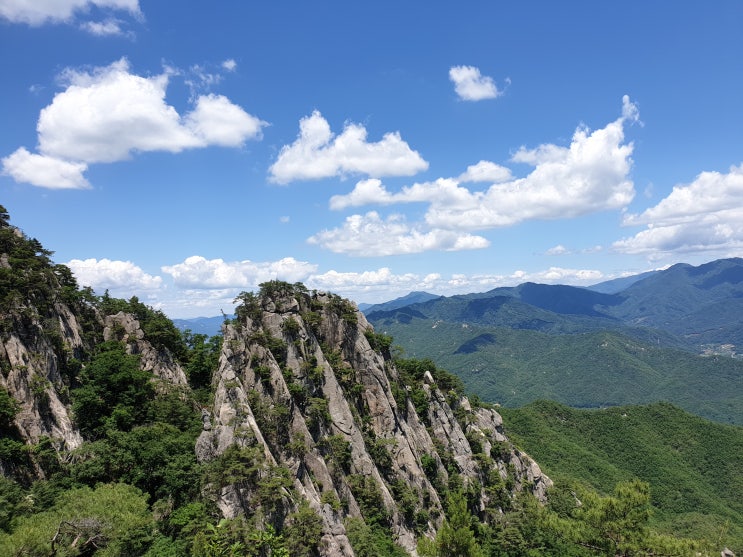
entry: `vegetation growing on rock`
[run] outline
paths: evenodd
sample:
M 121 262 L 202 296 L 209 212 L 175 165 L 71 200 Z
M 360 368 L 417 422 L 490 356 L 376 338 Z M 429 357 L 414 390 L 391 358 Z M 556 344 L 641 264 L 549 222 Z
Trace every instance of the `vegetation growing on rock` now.
M 235 319 L 226 321 L 220 339 L 180 333 L 163 314 L 136 299 L 119 300 L 78 288 L 69 270 L 50 261 L 51 253 L 9 225 L 8 213 L 0 207 L 0 265 L 2 328 L 0 338 L 0 555 L 288 556 L 475 555 L 682 555 L 719 549 L 712 544 L 674 540 L 655 531 L 649 519 L 650 488 L 640 482 L 620 483 L 611 495 L 584 489 L 570 497 L 541 472 L 537 464 L 505 436 L 501 417 L 493 407 L 465 397 L 461 381 L 427 360 L 393 358 L 392 338 L 375 332 L 353 304 L 331 293 L 311 292 L 302 285 L 270 280 L 256 293 L 241 293 Z

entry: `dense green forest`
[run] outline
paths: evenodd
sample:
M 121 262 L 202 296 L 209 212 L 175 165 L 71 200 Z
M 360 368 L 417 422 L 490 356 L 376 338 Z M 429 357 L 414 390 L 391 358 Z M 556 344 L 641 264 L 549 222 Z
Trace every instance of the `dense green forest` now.
M 222 338 L 180 332 L 166 316 L 136 299 L 122 300 L 79 288 L 68 268 L 52 263 L 50 252 L 9 225 L 9 214 L 0 206 L 0 308 L 3 341 L 16 332 L 36 345 L 53 347 L 61 379 L 60 400 L 70 407 L 83 441 L 75 450 L 65 451 L 49 436 L 30 444 L 21 439 L 16 421 L 21 405 L 3 387 L 0 394 L 0 556 L 45 556 L 314 556 L 322 554 L 320 515 L 304 503 L 283 514 L 281 494 L 294 491 L 291 472 L 253 444 L 233 445 L 211 460 L 198 462 L 194 446 L 203 427 L 201 410 L 214 398 L 213 377 L 223 352 Z M 726 428 L 695 420 L 665 405 L 644 410 L 626 409 L 622 423 L 635 423 L 635 413 L 656 412 L 626 432 L 626 443 L 635 443 L 635 469 L 614 421 L 600 419 L 617 413 L 581 414 L 556 406 L 576 426 L 571 436 L 558 437 L 525 412 L 505 411 L 507 429 L 558 480 L 545 505 L 524 491 L 516 491 L 512 470 L 503 477 L 492 465 L 511 445 L 494 446 L 487 452 L 477 436 L 466 438 L 482 468 L 491 471 L 483 484 L 463 481 L 455 460 L 444 451 L 421 457 L 422 467 L 444 504 L 445 515 L 434 537 L 419 539 L 420 556 L 588 556 L 713 555 L 726 544 L 741 551 L 739 527 L 727 526 L 740 518 L 741 506 L 718 489 L 740 494 L 740 428 Z M 463 426 L 469 418 L 460 399 L 465 390 L 460 380 L 427 359 L 391 358 L 393 338 L 386 334 L 368 332 L 369 344 L 400 371 L 392 394 L 402 403 L 410 402 L 426 428 L 427 396 L 426 371 L 446 395 Z M 363 517 L 346 519 L 345 529 L 356 556 L 405 555 L 396 543 L 379 491 L 361 474 L 348 478 Z M 188 378 L 188 386 L 169 385 L 141 367 L 140 356 L 128 353 L 124 337 L 104 341 L 100 317 L 120 312 L 135 315 L 149 343 L 178 362 Z M 304 287 L 273 281 L 239 297 L 235 326 L 243 326 L 260 307 L 257 302 L 279 289 L 288 292 Z M 61 303 L 74 309 L 87 336 L 78 350 L 65 346 L 53 318 Z M 250 495 L 245 514 L 224 519 L 216 500 L 220 488 L 237 483 Z M 415 526 L 432 519 L 402 481 L 389 486 L 402 514 Z M 263 408 L 255 397 L 257 419 L 266 437 L 281 442 L 286 416 L 279 405 Z M 322 453 L 339 475 L 348 467 L 350 452 L 342 436 L 326 438 Z M 309 420 L 328 421 L 327 402 L 293 383 Z M 392 463 L 385 443 L 370 437 L 364 440 L 380 468 Z M 666 429 L 679 428 L 669 443 L 658 442 L 648 422 L 667 415 Z M 30 385 L 34 407 L 50 413 L 47 382 Z M 332 297 L 340 318 L 350 322 L 358 318 L 351 303 Z M 268 350 L 284 358 L 287 344 L 278 338 L 261 338 Z M 676 488 L 660 481 L 659 464 L 669 461 L 677 467 L 663 469 L 676 479 Z M 606 446 L 583 444 L 584 452 L 571 457 L 579 439 L 607 439 Z M 299 439 L 287 439 L 286 450 L 300 454 L 306 449 Z M 323 500 L 330 513 L 342 507 L 343 501 Z M 685 460 L 705 461 L 706 466 L 680 468 Z M 336 356 L 338 373 L 348 378 L 348 368 Z M 298 332 L 292 320 L 284 329 L 289 336 Z M 552 452 L 539 453 L 542 438 Z M 445 483 L 438 466 L 448 470 Z M 487 505 L 479 504 L 485 489 Z M 3 366 L 3 379 L 12 371 Z M 472 405 L 485 405 L 473 396 Z
M 743 427 L 715 423 L 685 412 L 667 403 L 609 408 L 600 410 L 579 410 L 553 402 L 539 401 L 520 408 L 500 408 L 508 435 L 541 463 L 558 485 L 565 487 L 577 485 L 588 486 L 603 493 L 610 492 L 617 483 L 638 479 L 650 484 L 653 512 L 652 523 L 664 531 L 678 535 L 724 540 L 730 547 L 743 548 L 743 464 Z
M 702 357 L 683 350 L 660 346 L 632 338 L 615 331 L 598 331 L 585 333 L 556 335 L 538 331 L 458 323 L 412 317 L 408 319 L 385 319 L 374 322 L 376 329 L 390 334 L 408 357 L 430 357 L 437 365 L 454 372 L 461 378 L 468 392 L 476 393 L 485 400 L 511 407 L 542 399 L 554 400 L 575 407 L 596 407 L 668 401 L 692 413 L 724 423 L 743 425 L 743 360 L 720 355 Z

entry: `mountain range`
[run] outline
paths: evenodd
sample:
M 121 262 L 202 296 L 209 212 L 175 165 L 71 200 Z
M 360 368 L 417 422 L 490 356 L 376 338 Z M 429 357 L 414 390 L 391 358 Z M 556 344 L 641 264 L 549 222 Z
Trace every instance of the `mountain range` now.
M 697 267 L 683 263 L 639 277 L 621 290 L 614 291 L 617 283 L 590 288 L 525 283 L 515 287 L 499 288 L 483 293 L 438 298 L 407 305 L 389 304 L 367 308 L 365 314 L 376 329 L 391 335 L 405 354 L 415 357 L 425 355 L 462 378 L 466 387 L 487 401 L 516 406 L 540 399 L 555 400 L 576 407 L 597 407 L 668 400 L 694 413 L 724 422 L 743 424 L 743 360 L 738 358 L 743 339 L 743 259 L 720 259 Z
M 255 293 L 242 292 L 233 318 L 222 318 L 221 336 L 183 335 L 169 318 L 133 297 L 126 301 L 79 288 L 69 268 L 52 263 L 51 253 L 8 223 L 8 215 L 0 205 L 0 555 L 37 557 L 63 555 L 170 557 L 174 556 L 425 557 L 663 555 L 706 557 L 743 549 L 740 501 L 743 427 L 713 423 L 666 403 L 583 411 L 544 400 L 521 408 L 500 408 L 468 393 L 461 379 L 427 358 L 409 358 L 351 302 L 331 293 L 311 292 L 302 285 L 270 280 Z M 641 340 L 643 328 L 604 330 L 590 320 L 613 323 L 606 309 L 623 306 L 613 293 L 587 292 L 576 295 L 562 286 L 551 297 L 541 285 L 525 285 L 478 306 L 478 294 L 453 300 L 438 297 L 382 311 L 392 323 L 398 314 L 406 326 L 423 323 L 453 340 L 429 346 L 433 358 L 450 351 L 462 356 L 478 355 L 503 339 L 515 350 L 522 334 L 533 335 L 512 362 L 540 353 L 560 377 L 565 392 L 585 389 L 578 373 L 567 377 L 561 364 L 588 349 L 568 340 L 583 338 L 605 350 L 592 364 L 596 385 L 616 377 L 606 395 L 629 389 L 620 365 L 632 353 L 649 379 L 627 397 L 635 398 L 646 388 L 727 406 L 735 422 L 737 360 L 727 356 L 703 357 L 664 344 L 678 342 L 672 332 L 658 339 L 655 353 Z M 424 312 L 442 303 L 442 315 L 537 325 L 521 329 L 428 318 Z M 709 269 L 700 275 L 707 290 L 733 289 L 735 271 Z M 685 392 L 661 389 L 671 368 L 684 368 Z M 534 370 L 527 374 L 535 387 L 548 383 Z M 556 482 L 525 451 L 540 455 Z M 622 403 L 615 395 L 606 404 Z
M 234 318 L 225 320 L 219 340 L 181 334 L 167 316 L 139 302 L 96 295 L 78 287 L 68 267 L 53 264 L 48 251 L 8 223 L 8 214 L 0 208 L 0 555 L 15 556 L 253 556 L 356 557 L 417 555 L 418 546 L 441 547 L 459 530 L 468 547 L 495 541 L 503 527 L 494 519 L 507 513 L 523 514 L 531 503 L 545 505 L 552 482 L 532 459 L 502 435 L 502 421 L 495 408 L 469 402 L 456 378 L 426 362 L 393 360 L 388 345 L 352 303 L 330 293 L 311 293 L 301 285 L 273 281 L 263 284 L 258 294 L 242 293 Z M 469 525 L 479 522 L 477 536 Z

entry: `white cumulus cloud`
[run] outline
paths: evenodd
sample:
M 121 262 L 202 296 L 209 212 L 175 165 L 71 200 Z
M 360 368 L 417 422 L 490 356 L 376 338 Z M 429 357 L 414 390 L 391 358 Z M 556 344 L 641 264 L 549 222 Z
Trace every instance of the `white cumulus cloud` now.
M 456 92 L 460 99 L 468 101 L 477 101 L 488 99 L 496 98 L 502 94 L 491 77 L 483 76 L 478 68 L 473 66 L 452 66 L 449 71 L 449 78 L 454 83 Z
M 138 291 L 157 290 L 162 286 L 162 278 L 145 273 L 141 268 L 129 261 L 117 261 L 104 258 L 99 260 L 92 258 L 84 260 L 74 259 L 65 264 L 72 270 L 80 286 L 89 286 L 98 291 L 109 289 L 116 292 L 124 292 L 134 296 Z
M 564 246 L 560 244 L 550 248 L 546 251 L 546 255 L 551 255 L 555 256 L 562 255 L 566 255 L 572 253 Z
M 354 188 L 349 194 L 332 196 L 329 202 L 329 207 L 333 210 L 341 210 L 350 207 L 362 206 L 372 204 L 384 205 L 394 203 L 394 196 L 390 194 L 382 184 L 381 180 L 374 178 L 358 181 Z
M 271 181 L 282 184 L 297 180 L 312 180 L 350 174 L 366 174 L 373 177 L 388 176 L 408 176 L 427 169 L 429 164 L 402 139 L 398 132 L 387 132 L 379 142 L 367 142 L 367 129 L 358 124 L 347 124 L 342 132 L 338 135 L 333 134 L 327 121 L 318 110 L 301 119 L 299 136 L 295 142 L 282 148 L 275 163 L 270 167 L 269 172 Z
M 18 182 L 28 183 L 50 189 L 85 189 L 91 187 L 83 175 L 87 168 L 87 164 L 78 162 L 70 162 L 49 156 L 30 153 L 27 149 L 21 147 L 10 155 L 2 159 L 2 173 L 12 177 Z
M 459 185 L 445 200 L 433 198 L 425 219 L 429 225 L 442 228 L 481 229 L 513 225 L 527 220 L 569 218 L 609 209 L 620 209 L 630 203 L 636 193 L 630 178 L 632 143 L 624 143 L 624 125 L 627 119 L 623 116 L 604 127 L 592 132 L 583 126 L 577 129 L 568 147 L 547 143 L 534 149 L 520 148 L 512 158 L 513 162 L 530 164 L 534 168 L 526 177 L 494 184 L 485 191 L 471 192 Z
M 240 106 L 233 104 L 226 96 L 210 94 L 198 97 L 195 109 L 185 117 L 185 125 L 194 135 L 203 141 L 203 146 L 210 145 L 217 145 L 227 147 L 237 147 L 241 145 L 249 138 L 257 139 L 261 137 L 261 130 L 266 123 L 247 113 Z
M 185 288 L 201 288 L 214 289 L 237 288 L 254 288 L 261 283 L 276 279 L 291 282 L 304 281 L 317 269 L 316 265 L 289 257 L 275 261 L 261 262 L 254 262 L 249 260 L 228 262 L 221 259 L 207 259 L 201 256 L 190 256 L 181 263 L 169 266 L 163 266 L 162 271 L 171 276 L 177 286 Z
M 383 220 L 377 212 L 372 211 L 362 215 L 352 215 L 347 217 L 342 227 L 321 231 L 308 239 L 309 243 L 318 245 L 333 252 L 357 256 L 382 256 L 417 253 L 428 251 L 455 251 L 486 248 L 490 242 L 483 237 L 457 231 L 411 226 L 407 224 L 402 216 L 395 214 Z
M 463 183 L 470 182 L 484 182 L 497 183 L 509 181 L 513 178 L 511 170 L 507 168 L 489 161 L 482 160 L 474 165 L 470 165 L 464 173 L 459 176 L 458 181 Z
M 68 23 L 74 19 L 75 15 L 86 12 L 92 6 L 101 9 L 129 12 L 132 16 L 141 17 L 141 12 L 138 0 L 1 0 L 0 5 L 0 17 L 15 23 L 23 23 L 33 26 L 37 26 L 49 23 Z
M 691 184 L 675 186 L 669 195 L 654 206 L 639 214 L 627 214 L 622 222 L 626 226 L 647 226 L 631 238 L 625 238 L 614 243 L 613 247 L 620 252 L 645 255 L 654 260 L 672 253 L 740 251 L 743 246 L 743 164 L 731 167 L 728 173 L 708 171 L 700 173 Z
M 583 269 L 569 269 L 557 267 L 550 267 L 549 269 L 530 273 L 522 273 L 512 275 L 515 279 L 518 275 L 519 282 L 534 282 L 548 284 L 565 284 L 586 286 L 606 279 L 602 271 Z
M 403 187 L 401 191 L 396 193 L 389 192 L 379 179 L 360 180 L 349 194 L 331 196 L 329 207 L 334 210 L 340 210 L 345 208 L 372 204 L 381 205 L 387 205 L 403 203 L 424 202 L 442 204 L 456 204 L 468 202 L 472 194 L 465 188 L 459 186 L 457 180 L 449 178 L 441 178 L 431 182 L 416 183 L 410 186 Z
M 150 78 L 131 73 L 128 61 L 123 58 L 111 65 L 88 71 L 66 70 L 62 76 L 67 88 L 55 96 L 51 104 L 41 110 L 37 126 L 39 156 L 35 158 L 26 157 L 26 172 L 18 172 L 17 167 L 4 161 L 3 171 L 19 182 L 25 182 L 42 187 L 49 187 L 49 182 L 63 182 L 66 175 L 68 184 L 71 170 L 76 167 L 80 175 L 85 169 L 84 164 L 113 162 L 127 159 L 137 152 L 164 151 L 175 153 L 188 149 L 211 146 L 238 147 L 250 139 L 260 139 L 262 127 L 267 124 L 246 112 L 223 96 L 211 94 L 197 97 L 193 110 L 182 116 L 165 99 L 170 74 L 166 72 Z M 28 166 L 36 163 L 46 165 L 46 176 L 53 167 L 49 159 L 66 162 L 69 166 L 57 165 L 63 173 L 57 178 L 33 179 L 43 171 L 28 170 Z M 88 183 L 78 179 L 79 187 L 86 187 Z
M 83 22 L 79 27 L 93 35 L 102 37 L 109 36 L 120 36 L 129 34 L 122 29 L 122 22 L 115 19 L 108 19 L 100 22 L 90 21 Z
M 329 205 L 332 211 L 367 205 L 388 205 L 410 203 L 428 203 L 423 223 L 408 224 L 399 215 L 383 221 L 376 212 L 349 216 L 341 227 L 320 232 L 310 238 L 310 242 L 340 253 L 359 255 L 384 255 L 439 250 L 475 249 L 487 246 L 488 242 L 482 237 L 462 233 L 469 231 L 511 226 L 527 221 L 571 218 L 606 210 L 625 208 L 634 199 L 635 191 L 631 176 L 633 144 L 625 142 L 624 125 L 638 121 L 639 112 L 626 95 L 622 100 L 622 116 L 594 132 L 581 125 L 575 132 L 569 145 L 543 144 L 532 149 L 521 147 L 512 157 L 512 162 L 529 165 L 534 168 L 523 178 L 514 178 L 509 169 L 488 161 L 480 161 L 455 178 L 443 178 L 405 186 L 395 192 L 388 190 L 381 180 L 374 178 L 358 181 L 350 193 L 331 197 Z M 483 190 L 472 189 L 462 184 L 487 181 L 492 184 Z
M 425 218 L 428 227 L 441 230 L 472 230 L 511 226 L 527 220 L 569 218 L 604 210 L 625 208 L 632 200 L 636 192 L 630 177 L 633 145 L 625 142 L 624 124 L 636 120 L 638 113 L 626 96 L 623 100 L 623 116 L 595 132 L 581 126 L 576 130 L 569 146 L 543 144 L 533 149 L 521 148 L 513 155 L 512 162 L 532 165 L 534 169 L 523 178 L 513 178 L 509 169 L 485 160 L 471 166 L 457 178 L 444 178 L 403 187 L 399 192 L 390 192 L 379 179 L 360 180 L 349 194 L 332 196 L 329 207 L 335 210 L 372 204 L 385 205 L 408 203 L 429 203 Z M 492 181 L 486 190 L 471 190 L 461 183 Z

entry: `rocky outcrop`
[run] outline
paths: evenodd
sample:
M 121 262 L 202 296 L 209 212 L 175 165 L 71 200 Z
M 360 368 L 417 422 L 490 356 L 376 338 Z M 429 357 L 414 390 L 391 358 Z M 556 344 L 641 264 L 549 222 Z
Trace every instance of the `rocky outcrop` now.
M 22 439 L 34 445 L 43 437 L 49 437 L 58 449 L 75 449 L 82 443 L 82 437 L 73 424 L 67 398 L 67 388 L 63 375 L 66 358 L 82 348 L 83 344 L 81 329 L 76 317 L 65 304 L 55 304 L 51 315 L 43 320 L 31 311 L 15 311 L 4 316 L 5 329 L 0 338 L 0 360 L 4 373 L 0 375 L 0 384 L 20 405 L 14 422 Z
M 202 413 L 203 431 L 194 447 L 200 462 L 210 463 L 232 453 L 242 472 L 222 474 L 207 489 L 225 518 L 247 515 L 253 520 L 282 525 L 306 502 L 322 522 L 321 555 L 351 557 L 355 555 L 346 531 L 346 519 L 357 518 L 382 526 L 413 556 L 420 537 L 434 538 L 444 519 L 444 492 L 454 486 L 479 491 L 479 507 L 484 521 L 498 512 L 499 504 L 523 490 L 543 500 L 550 481 L 530 458 L 513 447 L 503 433 L 501 417 L 490 407 L 473 407 L 462 394 L 440 387 L 434 374 L 426 371 L 416 383 L 402 377 L 386 349 L 378 350 L 373 329 L 353 304 L 332 294 L 307 292 L 303 287 L 280 284 L 261 298 L 249 296 L 238 310 L 239 318 L 223 327 L 224 342 L 218 368 L 213 378 L 213 404 Z M 141 368 L 151 372 L 156 382 L 189 389 L 185 372 L 168 351 L 149 342 L 138 319 L 125 311 L 105 316 L 91 306 L 84 317 L 59 299 L 41 313 L 31 306 L 18 304 L 4 315 L 0 343 L 0 386 L 19 404 L 12 423 L 14 437 L 32 446 L 46 438 L 62 454 L 80 447 L 84 440 L 75 425 L 69 393 L 98 341 L 123 341 L 128 353 L 138 355 Z M 4 463 L 0 462 L 0 473 L 11 473 Z M 43 478 L 40 467 L 30 472 Z
M 323 555 L 353 556 L 343 525 L 346 517 L 383 517 L 398 543 L 414 556 L 418 537 L 434 536 L 444 517 L 440 488 L 456 481 L 464 485 L 481 486 L 480 507 L 484 511 L 497 505 L 483 487 L 510 489 L 508 496 L 526 489 L 542 500 L 551 482 L 532 459 L 514 448 L 503 434 L 501 417 L 491 408 L 472 408 L 467 399 L 440 391 L 431 373 L 426 373 L 421 387 L 428 410 L 420 416 L 410 396 L 411 385 L 403 384 L 390 356 L 372 348 L 373 330 L 364 317 L 351 303 L 335 296 L 279 283 L 262 298 L 249 297 L 238 311 L 238 320 L 223 327 L 224 340 L 219 369 L 214 376 L 214 405 L 196 447 L 201 461 L 210 461 L 234 445 L 258 448 L 267 466 L 289 470 L 294 492 L 286 496 L 288 506 L 293 509 L 303 498 L 323 519 Z M 249 485 L 219 485 L 218 503 L 225 517 L 258 512 Z M 369 508 L 370 499 L 378 503 L 374 510 Z
M 65 452 L 78 448 L 84 440 L 75 424 L 71 409 L 70 388 L 85 360 L 83 355 L 92 351 L 93 347 L 87 338 L 99 338 L 102 330 L 104 340 L 118 339 L 125 340 L 128 353 L 140 355 L 140 366 L 162 382 L 185 387 L 188 381 L 181 367 L 167 350 L 158 350 L 147 340 L 137 320 L 129 314 L 121 313 L 111 316 L 97 316 L 94 323 L 81 324 L 79 317 L 67 304 L 57 302 L 41 317 L 35 307 L 18 305 L 2 316 L 2 331 L 0 335 L 0 386 L 18 403 L 18 410 L 13 421 L 14 435 L 30 446 L 47 437 L 58 452 Z M 34 473 L 41 477 L 43 471 L 37 468 Z
M 303 518 L 322 529 L 317 549 L 324 556 L 354 557 L 346 528 L 350 519 L 361 519 L 414 555 L 420 538 L 433 538 L 443 524 L 446 493 L 466 492 L 469 506 L 485 521 L 492 520 L 521 491 L 543 500 L 550 482 L 530 458 L 514 448 L 503 433 L 501 418 L 492 407 L 472 406 L 450 375 L 435 369 L 398 370 L 383 337 L 376 334 L 356 305 L 333 294 L 307 291 L 303 286 L 274 281 L 261 286 L 260 296 L 243 292 L 236 319 L 225 324 L 219 366 L 213 375 L 210 407 L 202 409 L 202 432 L 194 447 L 199 460 L 205 464 L 194 481 L 205 481 L 201 496 L 211 498 L 225 518 L 248 517 L 247 526 L 266 533 L 300 531 Z M 42 477 L 55 449 L 63 457 L 96 459 L 95 452 L 76 451 L 84 442 L 73 416 L 71 391 L 90 382 L 84 393 L 97 402 L 112 391 L 94 392 L 96 379 L 117 377 L 116 366 L 105 359 L 108 347 L 98 345 L 108 341 L 121 342 L 155 384 L 156 394 L 175 392 L 194 411 L 186 374 L 169 350 L 189 358 L 180 336 L 165 316 L 132 299 L 128 302 L 79 290 L 69 268 L 52 264 L 41 244 L 8 227 L 0 209 L 0 285 L 7 287 L 0 292 L 0 413 L 0 472 L 29 484 Z M 126 391 L 126 385 L 110 384 L 104 388 Z M 195 373 L 203 382 L 209 366 Z M 121 381 L 137 381 L 130 374 Z
M 143 370 L 152 372 L 155 377 L 169 384 L 181 386 L 187 386 L 188 382 L 185 374 L 179 363 L 175 361 L 171 353 L 166 350 L 158 350 L 147 340 L 138 320 L 130 314 L 122 312 L 107 316 L 103 319 L 104 325 L 103 335 L 105 340 L 120 340 L 126 343 L 127 353 L 140 356 L 140 366 Z

